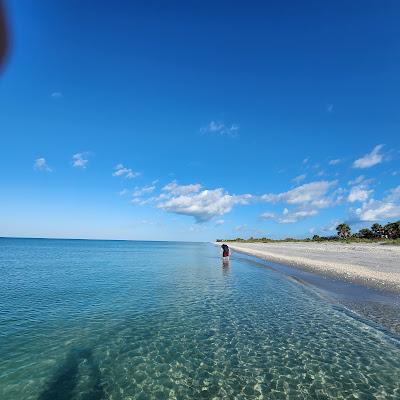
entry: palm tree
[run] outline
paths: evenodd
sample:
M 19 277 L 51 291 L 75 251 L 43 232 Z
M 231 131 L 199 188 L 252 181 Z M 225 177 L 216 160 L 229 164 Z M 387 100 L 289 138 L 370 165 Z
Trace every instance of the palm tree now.
M 345 223 L 340 223 L 336 228 L 337 233 L 341 238 L 345 238 L 349 237 L 351 233 L 351 229 L 349 225 Z
M 372 231 L 375 237 L 380 238 L 384 235 L 384 230 L 382 226 L 383 225 L 377 224 L 379 223 L 374 223 L 371 227 L 371 231 Z
M 400 221 L 398 221 L 394 223 L 389 223 L 384 226 L 384 231 L 388 238 L 393 239 L 400 238 Z

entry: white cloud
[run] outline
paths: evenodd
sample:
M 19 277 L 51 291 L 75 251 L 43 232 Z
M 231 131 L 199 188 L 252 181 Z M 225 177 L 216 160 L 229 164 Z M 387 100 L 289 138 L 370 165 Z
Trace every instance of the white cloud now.
M 230 195 L 221 188 L 212 190 L 194 191 L 184 194 L 179 194 L 164 201 L 159 202 L 157 207 L 168 212 L 184 215 L 193 216 L 196 220 L 196 222 L 203 222 L 211 220 L 214 216 L 221 216 L 231 211 L 234 206 L 238 204 L 247 204 L 251 197 L 251 195 Z
M 297 183 L 295 184 L 300 184 L 305 179 L 307 175 L 306 174 L 302 174 L 298 176 L 293 179 L 293 182 Z
M 333 199 L 327 195 L 331 188 L 337 184 L 337 181 L 316 181 L 299 186 L 289 191 L 277 194 L 266 194 L 260 197 L 262 201 L 269 202 L 283 202 L 295 205 L 310 205 L 321 208 L 327 207 L 333 203 Z
M 173 181 L 168 184 L 161 189 L 166 192 L 167 192 L 171 195 L 177 196 L 180 195 L 186 195 L 199 192 L 202 186 L 199 184 L 180 185 L 175 181 Z
M 274 203 L 281 202 L 291 205 L 297 206 L 297 208 L 293 211 L 286 208 L 283 209 L 282 216 L 276 216 L 271 213 L 262 214 L 261 217 L 265 219 L 271 219 L 278 223 L 286 224 L 287 223 L 294 223 L 300 220 L 317 215 L 320 209 L 338 204 L 339 199 L 338 196 L 342 191 L 338 189 L 332 192 L 331 190 L 337 183 L 337 181 L 317 181 L 306 184 L 304 184 L 286 192 L 275 194 L 268 194 L 261 196 L 261 200 Z
M 331 220 L 329 224 L 322 227 L 321 230 L 322 232 L 327 233 L 335 232 L 337 225 L 342 221 L 336 220 Z
M 124 167 L 123 164 L 119 164 L 114 167 L 114 171 L 112 175 L 118 177 L 124 177 L 130 179 L 134 178 L 140 175 L 140 173 L 136 172 L 129 168 Z
M 152 193 L 155 189 L 156 188 L 153 184 L 152 186 L 136 187 L 132 194 L 133 197 L 140 197 L 147 194 Z
M 367 201 L 370 196 L 373 192 L 373 190 L 369 189 L 369 185 L 374 179 L 368 179 L 363 175 L 361 175 L 354 179 L 355 180 L 350 180 L 348 183 L 351 188 L 349 193 L 347 197 L 347 201 L 352 202 L 363 202 Z
M 277 219 L 277 222 L 282 224 L 293 223 L 297 222 L 300 220 L 317 215 L 318 214 L 318 210 L 314 209 L 310 210 L 299 210 L 291 212 L 286 212 L 284 213 L 284 217 L 282 218 Z
M 280 216 L 273 214 L 275 213 L 268 212 L 261 214 L 261 218 L 265 220 L 272 220 L 278 223 L 283 224 L 294 223 L 306 218 L 314 216 L 318 214 L 318 209 L 297 209 L 291 212 L 288 208 L 284 208 L 282 214 L 284 216 Z
M 48 165 L 46 159 L 42 157 L 41 158 L 37 158 L 34 162 L 34 169 L 38 171 L 41 171 L 52 172 L 52 168 Z
M 400 185 L 390 190 L 388 195 L 385 199 L 386 201 L 393 202 L 400 201 Z
M 123 189 L 118 193 L 120 196 L 124 196 L 128 194 L 129 192 L 129 190 L 125 188 Z
M 361 221 L 369 221 L 369 222 L 389 220 L 393 218 L 400 218 L 400 186 L 397 186 L 389 191 L 387 196 L 381 200 L 370 199 L 370 200 L 363 203 L 361 207 L 358 208 L 353 212 L 356 220 Z
M 372 167 L 383 162 L 384 158 L 384 155 L 380 152 L 384 145 L 378 145 L 374 147 L 374 148 L 371 152 L 358 159 L 354 161 L 353 166 L 355 168 L 363 169 Z
M 243 232 L 248 230 L 248 225 L 246 224 L 240 224 L 242 225 L 238 225 L 235 227 L 235 231 L 239 232 Z
M 305 158 L 304 160 L 303 158 L 302 164 L 307 164 L 309 162 L 309 158 Z
M 222 122 L 211 121 L 207 126 L 201 128 L 200 131 L 203 134 L 209 133 L 222 135 L 235 136 L 238 134 L 240 127 L 236 124 L 226 125 Z
M 329 165 L 336 165 L 342 162 L 342 160 L 340 159 L 333 159 L 329 161 Z
M 400 205 L 393 202 L 379 201 L 372 199 L 361 206 L 355 210 L 355 215 L 359 221 L 370 221 L 368 222 L 387 220 L 400 217 Z
M 351 180 L 347 183 L 351 186 L 352 185 L 368 184 L 373 180 L 367 180 L 364 175 L 361 175 L 359 176 L 353 180 Z
M 275 214 L 271 212 L 266 212 L 262 214 L 261 213 L 261 218 L 267 220 L 271 220 L 275 219 Z
M 219 226 L 223 225 L 225 221 L 222 219 L 220 219 L 215 222 L 215 226 Z
M 365 188 L 361 186 L 353 186 L 348 196 L 348 201 L 351 202 L 357 202 L 355 201 L 363 202 L 367 200 L 373 191 L 374 190 L 368 190 Z
M 63 98 L 63 94 L 60 92 L 59 92 L 55 91 L 57 92 L 52 92 L 51 95 L 52 98 L 55 99 L 59 99 Z
M 85 169 L 88 162 L 89 161 L 87 157 L 88 156 L 88 152 L 83 152 L 81 153 L 77 153 L 72 156 L 72 163 L 73 167 Z

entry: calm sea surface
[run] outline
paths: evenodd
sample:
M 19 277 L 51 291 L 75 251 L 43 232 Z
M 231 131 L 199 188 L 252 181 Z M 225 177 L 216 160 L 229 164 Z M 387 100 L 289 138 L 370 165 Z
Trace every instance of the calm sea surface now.
M 228 267 L 223 267 L 219 258 L 219 249 L 210 244 L 145 242 L 13 239 L 0 239 L 0 400 L 115 399 L 217 399 L 340 399 L 349 398 L 372 399 L 400 399 L 400 347 L 394 340 L 319 296 L 316 292 L 278 273 L 245 260 L 233 257 Z

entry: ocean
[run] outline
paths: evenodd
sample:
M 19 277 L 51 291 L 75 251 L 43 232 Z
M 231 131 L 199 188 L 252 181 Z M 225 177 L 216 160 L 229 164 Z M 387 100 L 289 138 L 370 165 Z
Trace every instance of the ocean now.
M 400 399 L 400 347 L 397 339 L 321 295 L 316 289 L 243 257 L 233 255 L 228 265 L 222 264 L 218 247 L 207 243 L 28 239 L 2 238 L 0 242 L 0 400 L 29 400 L 172 399 L 343 399 L 347 398 L 374 399 Z

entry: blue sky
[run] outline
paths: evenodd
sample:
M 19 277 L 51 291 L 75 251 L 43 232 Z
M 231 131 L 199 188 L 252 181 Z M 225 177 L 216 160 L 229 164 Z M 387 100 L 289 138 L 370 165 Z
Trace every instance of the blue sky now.
M 0 79 L 0 236 L 64 237 L 169 240 L 208 240 L 240 236 L 303 237 L 317 233 L 329 235 L 337 222 L 348 221 L 355 230 L 376 221 L 386 223 L 400 218 L 400 80 L 399 3 L 395 1 L 275 2 L 130 2 L 32 1 L 22 0 L 5 2 L 13 42 L 10 56 Z

